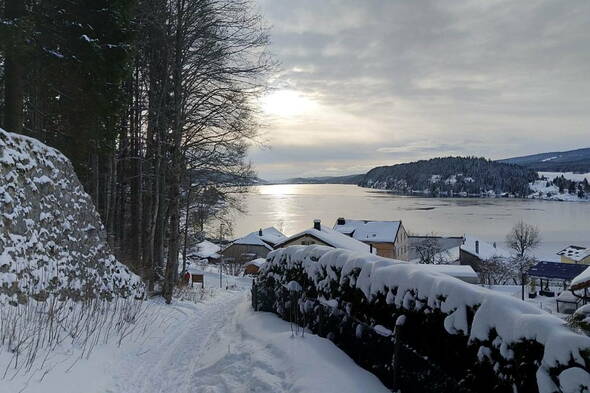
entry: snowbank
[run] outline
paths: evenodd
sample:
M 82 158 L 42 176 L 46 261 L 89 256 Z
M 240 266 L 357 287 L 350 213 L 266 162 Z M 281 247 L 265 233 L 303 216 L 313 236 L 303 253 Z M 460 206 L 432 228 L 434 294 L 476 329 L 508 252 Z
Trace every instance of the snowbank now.
M 433 271 L 422 265 L 396 263 L 382 258 L 316 246 L 294 247 L 272 251 L 260 274 L 260 284 L 265 285 L 265 278 L 284 284 L 289 281 L 300 271 L 299 282 L 303 285 L 305 293 L 315 293 L 326 301 L 342 305 L 344 293 L 360 289 L 368 305 L 383 299 L 392 309 L 391 315 L 408 312 L 425 316 L 440 312 L 444 317 L 444 329 L 449 336 L 467 336 L 467 347 L 463 349 L 467 357 L 468 348 L 477 350 L 479 363 L 490 364 L 500 378 L 514 385 L 523 384 L 525 379 L 536 379 L 539 391 L 543 393 L 566 391 L 564 387 L 571 383 L 567 376 L 573 375 L 578 382 L 581 378 L 585 386 L 590 387 L 590 375 L 586 371 L 566 373 L 562 371 L 577 368 L 585 369 L 589 361 L 590 338 L 575 333 L 564 325 L 563 321 L 529 304 L 475 285 L 468 284 L 442 273 Z M 374 315 L 369 319 L 393 331 L 395 320 L 392 316 L 389 320 L 373 320 Z M 518 375 L 518 368 L 536 369 L 536 375 Z M 533 345 L 538 345 L 542 352 L 535 358 Z M 349 303 L 346 307 L 347 313 L 354 312 L 354 306 Z M 557 371 L 561 372 L 559 378 L 555 377 Z M 433 331 L 439 328 L 432 326 Z
M 349 357 L 329 340 L 307 332 L 302 336 L 293 334 L 290 324 L 280 319 L 276 315 L 269 313 L 254 313 L 248 303 L 242 303 L 238 308 L 234 320 L 239 332 L 244 338 L 243 342 L 249 350 L 253 357 L 254 363 L 270 365 L 271 361 L 285 369 L 281 372 L 290 376 L 285 382 L 289 383 L 289 388 L 284 390 L 279 388 L 273 391 L 339 393 L 356 393 L 360 392 L 385 393 L 390 392 L 374 375 L 361 368 Z M 270 386 L 276 379 L 276 371 L 266 378 Z M 227 353 L 227 346 L 223 341 L 219 348 L 223 353 Z
M 73 298 L 100 296 L 104 297 L 121 296 L 143 296 L 143 286 L 139 278 L 133 274 L 112 255 L 106 243 L 102 224 L 89 196 L 85 193 L 68 159 L 58 151 L 45 145 L 34 139 L 6 132 L 0 129 L 0 220 L 0 304 L 8 302 L 26 302 L 29 296 L 43 300 L 50 292 Z

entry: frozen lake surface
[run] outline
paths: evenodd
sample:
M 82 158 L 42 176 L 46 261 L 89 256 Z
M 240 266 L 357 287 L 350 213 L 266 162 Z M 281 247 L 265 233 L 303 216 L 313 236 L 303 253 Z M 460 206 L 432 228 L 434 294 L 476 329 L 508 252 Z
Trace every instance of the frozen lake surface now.
M 559 260 L 556 252 L 571 244 L 590 246 L 590 202 L 564 202 L 509 199 L 427 198 L 399 196 L 351 185 L 267 185 L 254 187 L 252 192 L 246 197 L 245 206 L 248 211 L 244 214 L 235 214 L 234 233 L 237 237 L 266 226 L 275 226 L 289 236 L 311 226 L 313 219 L 320 218 L 325 225 L 333 226 L 338 217 L 385 220 L 402 220 L 405 228 L 412 234 L 462 235 L 471 234 L 487 241 L 501 243 L 514 223 L 521 219 L 538 227 L 542 237 L 542 243 L 536 252 L 537 257 L 546 260 Z

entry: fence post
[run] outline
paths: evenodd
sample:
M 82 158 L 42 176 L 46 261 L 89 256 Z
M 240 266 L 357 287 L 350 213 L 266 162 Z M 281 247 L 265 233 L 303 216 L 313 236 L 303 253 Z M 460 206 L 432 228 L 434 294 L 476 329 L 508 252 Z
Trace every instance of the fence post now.
M 252 285 L 252 305 L 254 309 L 254 311 L 258 311 L 257 293 L 256 284 L 256 280 L 253 280 Z
M 399 361 L 401 345 L 401 341 L 402 327 L 405 323 L 406 319 L 405 315 L 400 315 L 396 320 L 394 332 L 394 349 L 392 359 L 392 383 L 393 391 L 396 392 L 401 388 L 399 385 L 399 366 L 401 362 Z

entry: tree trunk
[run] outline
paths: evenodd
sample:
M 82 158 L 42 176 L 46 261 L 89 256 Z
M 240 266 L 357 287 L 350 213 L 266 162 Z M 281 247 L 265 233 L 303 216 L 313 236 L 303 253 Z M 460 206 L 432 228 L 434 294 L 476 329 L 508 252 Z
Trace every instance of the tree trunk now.
M 13 37 L 13 41 L 7 48 L 5 58 L 4 73 L 5 85 L 4 118 L 4 127 L 8 132 L 22 133 L 23 129 L 23 114 L 24 92 L 24 65 L 18 55 L 18 45 Z M 9 20 L 21 18 L 25 15 L 25 2 L 22 0 L 6 0 L 5 5 L 5 18 Z

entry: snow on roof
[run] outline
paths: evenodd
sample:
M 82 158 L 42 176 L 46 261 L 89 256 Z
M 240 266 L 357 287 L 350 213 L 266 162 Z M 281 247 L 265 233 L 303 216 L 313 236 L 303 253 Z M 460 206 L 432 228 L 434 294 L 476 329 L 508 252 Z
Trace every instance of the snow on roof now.
M 493 245 L 487 242 L 482 241 L 472 236 L 465 236 L 465 240 L 460 249 L 480 258 L 481 260 L 485 260 L 490 259 L 493 257 L 509 258 L 511 256 L 510 252 L 506 250 Z M 478 246 L 479 250 L 476 253 L 476 242 L 479 242 Z
M 344 219 L 344 224 L 339 224 L 340 220 L 339 219 L 332 229 L 344 234 L 350 235 L 357 240 L 362 241 L 387 242 L 394 242 L 401 223 L 401 221 L 382 221 L 360 220 Z
M 570 245 L 570 246 L 558 252 L 557 255 L 564 256 L 574 261 L 578 262 L 589 256 L 590 256 L 590 248 L 580 246 Z
M 209 241 L 206 240 L 196 245 L 196 251 L 194 254 L 201 258 L 220 258 L 218 253 L 221 249 L 220 246 Z
M 573 290 L 582 289 L 590 287 L 590 267 L 588 267 L 581 273 L 572 280 L 570 287 Z
M 337 248 L 345 249 L 358 252 L 367 253 L 371 253 L 371 247 L 368 245 L 352 238 L 328 227 L 321 226 L 319 230 L 312 228 L 306 230 L 298 233 L 285 239 L 276 245 L 279 246 L 284 245 L 290 241 L 305 235 L 308 235 L 316 238 L 328 245 Z M 376 249 L 372 252 L 375 253 Z
M 275 245 L 286 238 L 284 234 L 283 234 L 274 227 L 269 227 L 251 233 L 245 236 L 235 240 L 232 244 L 255 245 L 262 246 L 272 251 L 274 245 Z M 259 233 L 262 232 L 262 235 Z
M 260 268 L 266 261 L 266 259 L 264 258 L 260 258 L 250 261 L 244 265 L 244 267 L 252 265 L 254 265 Z
M 479 277 L 472 267 L 468 265 L 456 265 L 434 264 L 422 264 L 419 266 L 424 266 L 425 269 L 446 274 L 456 278 L 462 279 L 467 278 L 478 279 Z

